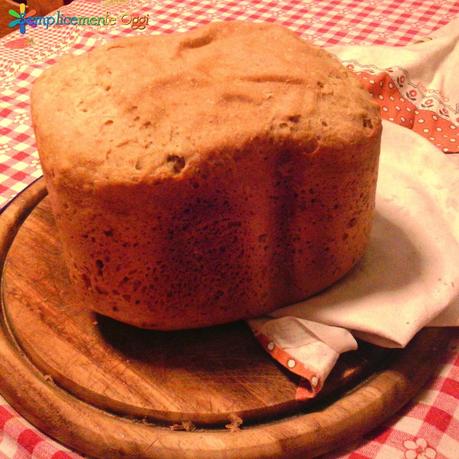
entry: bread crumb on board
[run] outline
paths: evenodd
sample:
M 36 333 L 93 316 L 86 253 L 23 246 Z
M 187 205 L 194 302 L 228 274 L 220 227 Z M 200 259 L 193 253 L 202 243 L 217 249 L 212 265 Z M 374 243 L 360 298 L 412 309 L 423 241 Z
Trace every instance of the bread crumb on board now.
M 243 424 L 243 420 L 239 416 L 235 414 L 231 414 L 229 417 L 229 423 L 225 425 L 226 429 L 231 432 L 235 432 L 241 430 L 240 426 Z
M 196 431 L 197 429 L 193 422 L 189 421 L 183 421 L 180 423 L 174 424 L 170 426 L 170 429 L 174 431 L 185 431 L 189 432 Z

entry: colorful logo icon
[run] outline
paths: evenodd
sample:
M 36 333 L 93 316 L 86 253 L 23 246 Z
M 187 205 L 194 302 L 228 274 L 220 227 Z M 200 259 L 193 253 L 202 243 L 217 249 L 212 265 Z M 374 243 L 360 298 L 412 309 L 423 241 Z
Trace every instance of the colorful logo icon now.
M 12 20 L 8 25 L 8 27 L 12 28 L 19 25 L 19 29 L 21 34 L 26 34 L 26 24 L 32 27 L 36 27 L 36 23 L 34 21 L 32 17 L 36 11 L 32 10 L 26 13 L 26 5 L 23 3 L 19 3 L 19 14 L 16 10 L 9 9 L 9 15 L 17 19 Z

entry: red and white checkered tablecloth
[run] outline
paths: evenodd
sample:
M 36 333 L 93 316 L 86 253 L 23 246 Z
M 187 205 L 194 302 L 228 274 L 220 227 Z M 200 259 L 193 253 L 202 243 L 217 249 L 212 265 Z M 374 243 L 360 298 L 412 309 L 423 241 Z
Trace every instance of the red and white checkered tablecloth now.
M 0 207 L 4 207 L 16 194 L 41 175 L 29 113 L 29 93 L 33 80 L 59 56 L 67 52 L 83 53 L 115 37 L 138 34 L 183 31 L 211 21 L 236 19 L 240 20 L 278 22 L 322 46 L 354 44 L 403 46 L 424 39 L 436 30 L 459 16 L 459 2 L 448 0 L 285 0 L 278 1 L 256 0 L 184 0 L 147 1 L 143 0 L 77 0 L 59 10 L 67 16 L 100 16 L 109 13 L 120 17 L 124 13 L 150 17 L 144 30 L 119 23 L 112 26 L 74 26 L 27 29 L 24 36 L 15 31 L 0 40 Z M 394 458 L 419 459 L 424 458 L 451 459 L 459 456 L 459 332 L 453 331 L 449 348 L 443 353 L 440 367 L 423 392 L 399 413 L 381 427 L 344 451 L 328 455 L 329 458 Z M 0 395 L 0 459 L 50 459 L 63 459 L 80 457 L 57 444 L 35 429 L 17 414 Z M 402 124 L 399 119 L 390 117 L 390 106 L 386 119 Z M 368 88 L 371 76 L 362 76 Z M 389 79 L 388 88 L 395 87 Z

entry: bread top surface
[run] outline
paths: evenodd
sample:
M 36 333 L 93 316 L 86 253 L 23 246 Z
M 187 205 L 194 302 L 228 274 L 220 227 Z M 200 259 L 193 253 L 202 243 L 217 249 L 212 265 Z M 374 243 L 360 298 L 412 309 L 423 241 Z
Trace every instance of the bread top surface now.
M 380 110 L 354 76 L 327 52 L 302 40 L 292 32 L 277 25 L 258 23 L 225 22 L 215 23 L 184 33 L 136 37 L 116 40 L 83 55 L 66 57 L 42 74 L 34 85 L 32 93 L 32 116 L 43 167 L 55 175 L 94 184 L 146 182 L 184 173 L 188 163 L 218 152 L 243 150 L 244 145 L 259 138 L 275 142 L 293 141 L 304 145 L 307 152 L 322 147 L 344 148 L 362 143 L 380 135 Z

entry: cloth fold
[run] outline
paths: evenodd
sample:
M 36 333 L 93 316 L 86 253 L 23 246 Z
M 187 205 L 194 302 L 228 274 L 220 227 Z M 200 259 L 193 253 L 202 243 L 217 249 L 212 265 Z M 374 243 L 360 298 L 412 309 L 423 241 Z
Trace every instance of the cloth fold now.
M 274 320 L 267 318 L 254 319 L 249 322 L 253 332 L 268 353 L 282 365 L 292 372 L 306 379 L 310 384 L 304 386 L 302 398 L 312 398 L 321 390 L 326 377 L 336 363 L 341 353 L 357 349 L 357 343 L 350 332 L 344 328 L 334 327 L 292 316 L 285 316 Z
M 452 70 L 459 67 L 459 20 L 436 33 L 438 38 L 403 48 L 375 47 L 335 47 L 330 50 L 346 63 L 352 61 L 353 70 L 359 72 L 358 62 L 370 89 L 382 68 L 386 68 L 385 80 L 380 79 L 379 89 L 386 85 L 389 96 L 382 91 L 372 91 L 383 108 L 391 105 L 389 113 L 396 112 L 401 99 L 403 103 L 412 87 L 417 89 L 406 110 L 414 115 L 409 124 L 402 116 L 384 123 L 374 225 L 366 254 L 354 269 L 333 286 L 309 299 L 274 311 L 269 316 L 249 321 L 250 326 L 265 349 L 284 366 L 308 381 L 306 397 L 313 397 L 319 392 L 340 354 L 356 348 L 355 337 L 383 347 L 405 347 L 418 331 L 427 326 L 459 326 L 459 169 L 440 151 L 449 152 L 457 151 L 456 133 L 459 129 L 459 105 L 454 98 L 459 96 L 459 83 Z M 424 123 L 425 112 L 432 116 L 432 123 Z M 398 73 L 394 68 L 396 62 L 400 67 Z M 399 85 L 401 73 L 405 77 Z M 425 56 L 430 56 L 430 62 L 426 62 Z

